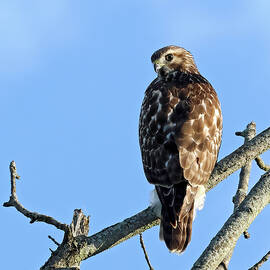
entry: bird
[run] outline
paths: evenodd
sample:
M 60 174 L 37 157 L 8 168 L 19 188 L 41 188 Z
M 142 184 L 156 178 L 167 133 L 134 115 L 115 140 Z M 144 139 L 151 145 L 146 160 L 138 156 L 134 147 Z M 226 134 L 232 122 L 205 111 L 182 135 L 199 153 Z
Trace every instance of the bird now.
M 146 89 L 140 112 L 139 125 L 139 141 L 144 172 L 149 183 L 155 185 L 152 207 L 159 209 L 160 223 L 160 230 L 159 234 L 160 240 L 164 241 L 170 252 L 174 252 L 179 254 L 185 250 L 191 240 L 192 225 L 197 209 L 202 209 L 205 197 L 205 186 L 216 163 L 221 142 L 222 130 L 222 114 L 219 99 L 213 87 L 200 73 L 190 52 L 181 47 L 172 45 L 159 49 L 150 58 L 157 76 Z

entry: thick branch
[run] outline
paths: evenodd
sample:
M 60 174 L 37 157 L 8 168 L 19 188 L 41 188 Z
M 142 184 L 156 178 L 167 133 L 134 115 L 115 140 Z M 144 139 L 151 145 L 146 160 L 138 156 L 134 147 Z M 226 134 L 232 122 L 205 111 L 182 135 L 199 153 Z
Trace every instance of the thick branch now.
M 241 234 L 247 229 L 256 217 L 263 209 L 266 205 L 270 203 L 270 171 L 263 175 L 257 183 L 252 189 L 245 199 L 238 208 L 231 216 L 224 225 L 215 237 L 211 241 L 209 245 L 205 250 L 200 257 L 195 263 L 192 268 L 192 270 L 212 270 L 217 268 L 217 267 L 232 248 L 233 248 Z
M 60 245 L 51 237 L 49 237 L 54 243 L 58 245 L 57 250 L 53 251 L 51 256 L 49 259 L 41 269 L 52 270 L 58 269 L 64 270 L 62 269 L 71 270 L 80 270 L 80 264 L 82 260 L 79 253 L 80 253 L 81 245 L 76 239 L 78 239 L 86 237 L 89 231 L 89 215 L 88 217 L 84 215 L 81 209 L 75 209 L 74 211 L 72 223 L 69 227 L 69 231 L 65 233 L 63 241 Z
M 3 206 L 6 207 L 14 207 L 21 213 L 27 217 L 30 218 L 30 223 L 33 223 L 37 221 L 42 222 L 53 225 L 54 226 L 58 229 L 65 231 L 65 232 L 68 231 L 68 225 L 60 223 L 60 222 L 49 216 L 37 213 L 38 212 L 32 212 L 23 207 L 23 206 L 18 200 L 16 192 L 16 179 L 17 179 L 21 178 L 17 175 L 15 160 L 10 163 L 11 184 L 11 195 L 9 201 L 4 203 Z
M 148 208 L 137 214 L 121 222 L 107 228 L 89 237 L 82 235 L 74 238 L 74 241 L 71 243 L 62 243 L 55 252 L 41 269 L 44 270 L 48 270 L 57 269 L 64 266 L 68 263 L 69 266 L 77 266 L 79 262 L 97 254 L 118 244 L 150 228 L 158 224 L 159 224 L 159 220 L 156 216 L 152 208 L 148 207 Z

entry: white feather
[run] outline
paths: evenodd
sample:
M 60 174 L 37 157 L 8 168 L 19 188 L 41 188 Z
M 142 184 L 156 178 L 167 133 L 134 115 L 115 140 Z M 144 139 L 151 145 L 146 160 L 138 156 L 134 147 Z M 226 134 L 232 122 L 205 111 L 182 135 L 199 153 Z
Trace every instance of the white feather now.
M 155 213 L 157 216 L 157 217 L 161 218 L 161 203 L 157 194 L 156 189 L 155 189 L 151 192 L 150 197 L 150 205 L 153 209 Z
M 205 199 L 205 187 L 203 185 L 199 185 L 197 191 L 196 196 L 195 194 L 194 206 L 194 210 L 193 221 L 195 218 L 196 214 L 196 210 L 201 210 L 203 208 Z

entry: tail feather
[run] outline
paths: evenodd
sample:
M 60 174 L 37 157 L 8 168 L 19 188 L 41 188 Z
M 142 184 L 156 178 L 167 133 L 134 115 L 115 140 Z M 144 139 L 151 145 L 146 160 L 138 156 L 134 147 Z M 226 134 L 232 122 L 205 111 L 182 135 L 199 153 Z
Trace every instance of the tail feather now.
M 162 237 L 165 241 L 166 245 L 171 252 L 175 252 L 180 253 L 184 251 L 189 243 L 191 239 L 192 232 L 193 212 L 194 214 L 193 208 L 193 204 L 188 213 L 187 213 L 178 220 L 176 228 L 173 227 L 170 222 L 168 218 L 167 220 L 167 215 L 162 210 L 162 219 L 160 227 L 160 232 L 162 232 Z
M 176 185 L 171 188 L 174 188 L 174 203 L 171 208 L 163 204 L 162 205 L 161 216 L 160 235 L 160 239 L 165 241 L 166 245 L 171 252 L 175 252 L 180 253 L 184 251 L 189 243 L 191 239 L 192 231 L 192 225 L 194 213 L 194 203 L 198 187 L 194 187 L 185 183 L 180 185 Z M 157 190 L 160 198 L 160 190 Z M 172 216 L 175 218 L 172 221 Z

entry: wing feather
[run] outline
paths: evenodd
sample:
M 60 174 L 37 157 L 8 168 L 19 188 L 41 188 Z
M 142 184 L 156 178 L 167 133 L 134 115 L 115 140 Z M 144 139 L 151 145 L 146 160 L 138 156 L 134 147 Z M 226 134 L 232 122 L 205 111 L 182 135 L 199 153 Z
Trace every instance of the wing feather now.
M 193 95 L 188 97 L 190 104 L 191 102 L 192 111 L 188 113 L 187 117 L 189 120 L 184 123 L 180 129 L 179 133 L 175 140 L 179 153 L 179 158 L 180 164 L 183 170 L 183 174 L 186 180 L 192 185 L 205 185 L 207 182 L 216 162 L 218 152 L 221 140 L 222 124 L 222 119 L 220 105 L 214 90 L 210 84 L 200 84 L 198 85 L 194 84 Z M 196 97 L 196 87 L 200 91 L 204 91 L 205 94 L 203 99 Z M 206 94 L 211 91 L 211 96 Z

